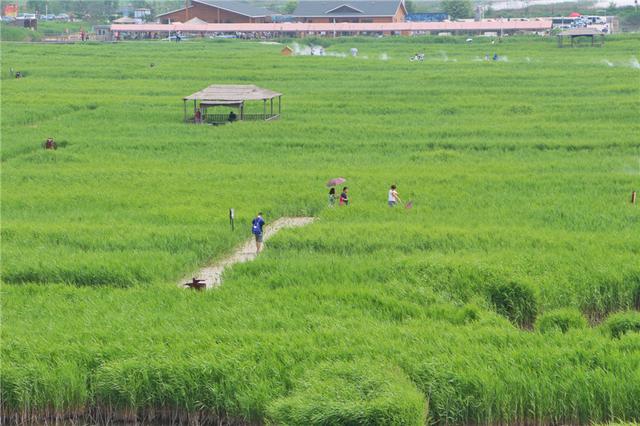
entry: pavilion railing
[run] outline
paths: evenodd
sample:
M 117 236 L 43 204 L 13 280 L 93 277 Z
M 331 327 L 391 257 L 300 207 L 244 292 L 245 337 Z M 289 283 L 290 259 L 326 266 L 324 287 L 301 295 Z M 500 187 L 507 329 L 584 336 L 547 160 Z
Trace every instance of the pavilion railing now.
M 240 114 L 236 114 L 235 121 L 265 121 L 277 119 L 279 118 L 279 114 L 265 114 L 259 113 L 257 114 L 243 114 L 241 119 Z M 229 122 L 229 114 L 205 114 L 202 121 L 206 123 L 222 123 Z

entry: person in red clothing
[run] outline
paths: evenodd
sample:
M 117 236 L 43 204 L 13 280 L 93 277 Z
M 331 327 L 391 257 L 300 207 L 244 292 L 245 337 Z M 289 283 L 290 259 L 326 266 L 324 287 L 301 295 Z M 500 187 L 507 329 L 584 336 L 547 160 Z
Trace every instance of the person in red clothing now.
M 55 150 L 57 149 L 57 145 L 53 139 L 54 138 L 48 137 L 44 145 L 45 150 L 46 149 L 50 149 Z
M 341 193 L 339 201 L 339 205 L 342 206 L 347 206 L 349 205 L 348 188 L 349 187 L 343 187 L 342 193 Z

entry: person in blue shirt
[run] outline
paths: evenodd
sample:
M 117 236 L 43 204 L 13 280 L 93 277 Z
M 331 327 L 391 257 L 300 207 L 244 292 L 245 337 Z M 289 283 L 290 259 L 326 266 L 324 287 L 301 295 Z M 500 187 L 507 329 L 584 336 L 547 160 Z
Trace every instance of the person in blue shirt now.
M 263 240 L 263 226 L 266 224 L 262 216 L 262 212 L 259 212 L 257 216 L 252 221 L 252 233 L 254 234 L 256 242 L 256 247 L 257 253 L 260 252 Z

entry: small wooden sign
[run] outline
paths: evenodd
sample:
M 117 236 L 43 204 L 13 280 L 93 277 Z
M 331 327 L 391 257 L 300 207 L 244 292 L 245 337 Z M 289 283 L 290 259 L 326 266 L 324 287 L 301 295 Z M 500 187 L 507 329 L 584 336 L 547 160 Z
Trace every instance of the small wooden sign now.
M 230 208 L 229 211 L 229 215 L 230 223 L 232 231 L 236 230 L 235 229 L 234 222 L 235 217 L 235 213 L 234 208 Z

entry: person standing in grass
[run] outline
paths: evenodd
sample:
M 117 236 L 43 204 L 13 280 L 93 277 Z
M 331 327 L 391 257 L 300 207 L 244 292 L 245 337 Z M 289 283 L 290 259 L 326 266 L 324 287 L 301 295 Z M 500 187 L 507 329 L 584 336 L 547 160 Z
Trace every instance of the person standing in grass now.
M 349 188 L 345 186 L 342 191 L 339 201 L 340 206 L 348 206 L 349 204 L 348 189 Z
M 48 137 L 44 145 L 44 148 L 48 150 L 48 149 L 55 150 L 57 149 L 57 145 L 52 137 Z
M 388 192 L 388 205 L 391 207 L 397 206 L 396 205 L 401 202 L 401 200 L 398 194 L 396 185 L 391 185 L 390 189 Z
M 263 229 L 265 222 L 262 216 L 262 212 L 259 212 L 257 216 L 252 221 L 252 233 L 254 234 L 256 242 L 256 252 L 258 253 L 260 252 L 263 240 Z
M 329 192 L 328 198 L 329 206 L 330 207 L 334 207 L 336 202 L 336 191 L 334 187 L 332 187 Z

